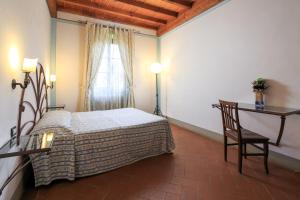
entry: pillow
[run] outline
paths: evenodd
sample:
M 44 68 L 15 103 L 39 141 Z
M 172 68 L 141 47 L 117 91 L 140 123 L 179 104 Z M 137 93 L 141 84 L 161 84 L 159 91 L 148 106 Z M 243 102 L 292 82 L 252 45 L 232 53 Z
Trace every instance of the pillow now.
M 69 129 L 71 126 L 71 113 L 67 111 L 59 110 L 55 111 L 52 111 L 46 112 L 36 125 L 34 129 L 35 130 L 49 128 L 65 128 Z

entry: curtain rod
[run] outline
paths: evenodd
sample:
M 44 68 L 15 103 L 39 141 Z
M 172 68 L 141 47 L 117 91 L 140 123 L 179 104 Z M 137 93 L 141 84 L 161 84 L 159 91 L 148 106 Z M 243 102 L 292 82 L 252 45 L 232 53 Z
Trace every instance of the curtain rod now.
M 59 21 L 63 21 L 67 22 L 76 23 L 81 25 L 85 25 L 89 22 L 87 21 L 77 20 L 73 20 L 61 18 L 55 18 Z M 150 34 L 144 33 L 143 33 L 134 29 L 133 28 L 133 33 L 140 35 L 143 35 L 152 37 L 156 37 L 158 36 Z M 117 26 L 106 25 L 102 25 L 105 27 L 111 28 L 115 28 Z

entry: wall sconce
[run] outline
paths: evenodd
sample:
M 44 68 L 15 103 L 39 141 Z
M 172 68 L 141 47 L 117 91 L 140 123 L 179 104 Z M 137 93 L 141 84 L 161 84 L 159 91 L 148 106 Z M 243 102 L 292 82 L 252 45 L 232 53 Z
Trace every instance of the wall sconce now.
M 54 88 L 54 84 L 56 81 L 56 75 L 52 74 L 51 76 L 50 74 L 50 81 L 51 85 L 49 86 L 46 87 L 52 89 Z
M 25 78 L 23 84 L 22 83 L 18 83 L 15 78 L 12 81 L 12 89 L 15 89 L 18 84 L 22 89 L 25 89 L 30 82 L 29 75 L 30 72 L 35 72 L 38 61 L 38 59 L 32 59 L 24 58 L 22 69 L 22 72 L 25 73 Z

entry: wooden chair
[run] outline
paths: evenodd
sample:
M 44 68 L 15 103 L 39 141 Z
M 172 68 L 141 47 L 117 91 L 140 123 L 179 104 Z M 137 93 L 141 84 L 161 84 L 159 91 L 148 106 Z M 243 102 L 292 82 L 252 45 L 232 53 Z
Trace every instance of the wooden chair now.
M 238 145 L 238 169 L 241 174 L 242 172 L 242 162 L 243 156 L 247 159 L 247 156 L 264 156 L 264 162 L 265 170 L 267 174 L 269 173 L 268 166 L 268 160 L 269 148 L 268 144 L 269 138 L 267 138 L 251 131 L 243 128 L 240 126 L 238 110 L 238 103 L 219 100 L 222 117 L 224 136 L 224 158 L 227 163 L 227 146 Z M 260 153 L 247 153 L 247 143 L 257 148 L 264 152 Z M 237 143 L 228 144 L 227 139 L 228 137 Z M 257 144 L 263 144 L 263 148 L 256 145 Z

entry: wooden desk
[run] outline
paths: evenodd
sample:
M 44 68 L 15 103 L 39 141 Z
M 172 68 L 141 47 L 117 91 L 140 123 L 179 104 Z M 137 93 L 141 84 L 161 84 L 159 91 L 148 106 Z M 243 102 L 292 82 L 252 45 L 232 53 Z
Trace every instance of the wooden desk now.
M 296 114 L 300 114 L 300 109 L 287 108 L 283 107 L 269 106 L 265 106 L 264 109 L 256 109 L 254 104 L 250 104 L 240 103 L 238 105 L 238 110 L 242 110 L 243 111 L 259 113 L 263 114 L 267 114 L 271 115 L 280 116 L 281 120 L 281 123 L 280 128 L 276 142 L 270 142 L 270 144 L 277 146 L 279 146 L 284 130 L 286 117 L 290 115 Z M 220 105 L 218 104 L 213 104 L 212 107 L 215 108 L 219 108 L 220 110 Z

